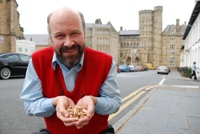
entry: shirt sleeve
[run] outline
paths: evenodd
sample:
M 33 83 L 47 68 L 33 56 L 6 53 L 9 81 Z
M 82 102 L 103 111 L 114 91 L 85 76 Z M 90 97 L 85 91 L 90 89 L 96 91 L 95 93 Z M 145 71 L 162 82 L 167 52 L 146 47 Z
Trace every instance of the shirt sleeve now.
M 41 117 L 48 117 L 52 115 L 55 111 L 55 109 L 52 104 L 52 98 L 46 98 L 43 96 L 41 84 L 40 80 L 37 75 L 32 62 L 32 59 L 31 59 L 28 66 L 26 73 L 26 76 L 24 82 L 22 91 L 20 97 L 24 102 L 24 108 L 27 114 L 32 115 L 38 116 Z
M 109 73 L 106 79 L 106 80 L 101 87 L 100 92 L 100 97 L 97 97 L 97 103 L 95 107 L 95 112 L 99 113 L 100 114 L 105 115 L 112 114 L 118 111 L 122 102 L 119 88 L 118 84 L 116 80 L 117 69 L 114 61 L 112 61 L 112 65 Z

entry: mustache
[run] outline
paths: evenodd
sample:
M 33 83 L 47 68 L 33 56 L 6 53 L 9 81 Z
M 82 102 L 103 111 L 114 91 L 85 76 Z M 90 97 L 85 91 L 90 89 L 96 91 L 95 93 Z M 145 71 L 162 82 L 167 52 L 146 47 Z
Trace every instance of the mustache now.
M 74 45 L 70 47 L 64 46 L 60 48 L 60 52 L 67 52 L 71 51 L 75 49 L 81 49 L 80 45 L 76 44 L 74 44 Z

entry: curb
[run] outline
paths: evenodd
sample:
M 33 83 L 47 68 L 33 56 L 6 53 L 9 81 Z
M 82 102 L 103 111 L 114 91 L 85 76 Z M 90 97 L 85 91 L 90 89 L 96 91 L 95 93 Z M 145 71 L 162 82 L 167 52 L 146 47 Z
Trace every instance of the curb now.
M 141 107 L 148 99 L 152 94 L 155 90 L 155 88 L 154 88 L 147 94 L 146 95 L 146 96 L 140 100 L 138 104 L 124 116 L 118 121 L 113 125 L 113 127 L 116 133 L 122 128 L 123 128 L 123 127 L 129 120 Z

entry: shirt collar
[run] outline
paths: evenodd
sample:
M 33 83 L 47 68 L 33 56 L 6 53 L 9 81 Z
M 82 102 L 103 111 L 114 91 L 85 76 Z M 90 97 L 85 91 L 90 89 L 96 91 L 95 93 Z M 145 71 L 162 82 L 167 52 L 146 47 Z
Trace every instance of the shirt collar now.
M 57 62 L 60 66 L 62 64 L 57 58 L 55 51 L 53 56 L 52 63 L 52 68 L 55 70 Z M 83 65 L 84 57 L 84 53 L 83 53 L 79 62 L 76 66 L 77 66 L 78 70 L 79 71 L 80 71 Z

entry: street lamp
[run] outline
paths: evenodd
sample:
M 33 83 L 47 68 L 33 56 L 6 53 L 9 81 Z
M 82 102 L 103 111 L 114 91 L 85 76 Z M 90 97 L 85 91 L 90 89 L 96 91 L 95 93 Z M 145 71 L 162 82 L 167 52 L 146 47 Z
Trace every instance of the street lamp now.
M 188 57 L 189 51 L 187 48 L 185 51 L 186 53 L 186 57 L 185 55 L 186 61 L 186 68 L 188 64 L 187 62 L 188 60 L 187 61 Z

